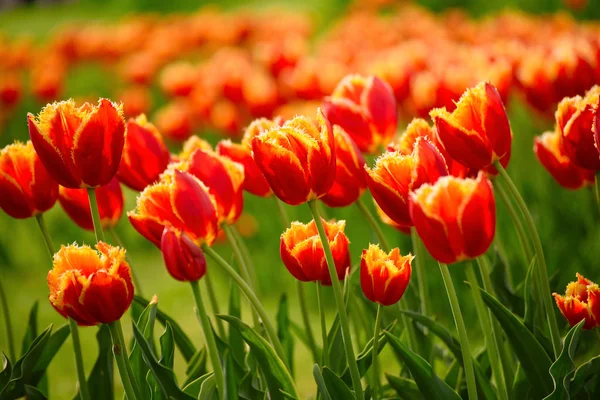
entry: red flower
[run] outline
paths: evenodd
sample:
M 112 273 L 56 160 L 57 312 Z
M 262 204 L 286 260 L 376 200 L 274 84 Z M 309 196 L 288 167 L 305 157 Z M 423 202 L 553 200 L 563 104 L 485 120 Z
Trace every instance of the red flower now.
M 23 91 L 20 79 L 18 73 L 14 72 L 2 71 L 2 76 L 0 76 L 0 103 L 4 107 L 9 108 L 14 106 L 18 103 L 22 96 Z
M 410 254 L 406 256 L 401 256 L 399 248 L 394 248 L 387 254 L 380 249 L 378 245 L 370 244 L 368 249 L 363 250 L 361 259 L 360 272 L 361 287 L 365 296 L 371 301 L 382 305 L 387 306 L 397 303 L 403 295 L 409 283 L 411 272 L 411 262 L 414 257 Z
M 32 114 L 28 114 L 29 131 L 34 148 L 51 176 L 61 185 L 70 188 L 93 188 L 108 184 L 115 175 L 119 166 L 125 140 L 125 122 L 123 118 L 122 107 L 113 103 L 106 99 L 101 99 L 96 107 L 86 102 L 78 108 L 73 100 L 64 101 L 47 105 L 36 118 Z
M 399 224 L 394 221 L 388 216 L 383 211 L 379 206 L 374 200 L 374 206 L 375 204 L 376 211 L 379 217 L 383 223 L 390 226 L 398 231 L 403 233 L 407 235 L 411 235 L 411 227 L 402 225 Z
M 96 193 L 101 224 L 104 229 L 115 227 L 122 215 L 124 199 L 120 184 L 115 177 L 109 184 L 100 187 L 96 189 Z M 94 230 L 93 222 L 87 193 L 86 189 L 73 189 L 62 187 L 59 188 L 59 201 L 62 207 L 70 218 L 81 228 L 90 231 Z
M 331 124 L 341 126 L 355 142 L 362 152 L 374 153 L 380 148 L 390 142 L 396 132 L 397 126 L 397 107 L 394 95 L 389 85 L 382 80 L 374 76 L 365 77 L 358 75 L 348 75 L 341 81 L 330 96 L 325 98 L 323 105 L 323 111 Z
M 335 179 L 336 163 L 333 133 L 331 126 L 320 110 L 317 110 L 316 123 L 305 117 L 296 117 L 286 122 L 280 127 L 275 127 L 252 138 L 252 148 L 254 160 L 268 182 L 274 194 L 283 201 L 291 205 L 297 205 L 305 202 L 323 197 L 330 189 Z
M 158 110 L 154 116 L 155 123 L 158 129 L 165 137 L 174 141 L 181 142 L 190 137 L 193 133 L 193 124 L 191 111 L 189 105 L 183 101 L 175 101 L 169 103 Z
M 320 282 L 324 285 L 332 285 L 323 249 L 314 220 L 307 224 L 303 224 L 299 222 L 293 222 L 290 228 L 281 235 L 280 246 L 280 253 L 284 264 L 288 270 L 296 279 L 306 282 L 311 281 Z M 345 221 L 331 222 L 323 221 L 324 227 L 333 256 L 338 278 L 343 280 L 350 265 L 350 259 L 348 247 L 349 242 L 344 232 Z
M 130 268 L 125 257 L 125 250 L 118 247 L 114 247 L 100 241 L 96 246 L 97 251 L 87 246 L 80 246 L 74 245 L 64 246 L 54 255 L 53 268 L 48 274 L 47 280 L 50 291 L 49 300 L 52 306 L 65 318 L 71 317 L 80 325 L 87 326 L 113 322 L 119 320 L 129 307 L 132 301 L 134 293 Z
M 496 221 L 495 202 L 491 184 L 482 171 L 476 179 L 467 178 L 463 179 L 450 176 L 440 178 L 436 183 L 424 185 L 411 194 L 410 213 L 416 229 L 423 242 L 430 253 L 436 260 L 448 264 L 463 260 L 477 257 L 486 252 L 494 237 Z
M 190 282 L 200 280 L 206 272 L 206 260 L 202 251 L 184 232 L 175 230 L 171 227 L 165 227 L 162 235 L 161 246 L 164 261 L 167 269 L 170 275 L 177 280 Z
M 48 211 L 55 203 L 58 196 L 58 185 L 48 173 L 35 151 L 31 142 L 25 144 L 17 143 L 7 146 L 0 151 L 0 208 L 13 218 L 27 218 Z
M 147 121 L 146 116 L 142 114 L 135 119 L 130 119 L 127 123 L 127 134 L 121 162 L 117 174 L 119 181 L 134 190 L 141 191 L 147 186 L 158 180 L 159 176 L 166 168 L 170 161 L 170 154 L 159 132 L 152 124 Z
M 571 326 L 578 324 L 581 320 L 585 320 L 584 329 L 592 329 L 600 324 L 600 290 L 596 284 L 577 273 L 577 280 L 568 284 L 564 297 L 554 292 L 553 295 L 558 307 Z
M 161 73 L 160 78 L 160 85 L 163 91 L 170 97 L 180 96 L 184 97 L 189 95 L 199 79 L 199 73 L 193 65 L 185 62 L 178 62 L 166 66 Z

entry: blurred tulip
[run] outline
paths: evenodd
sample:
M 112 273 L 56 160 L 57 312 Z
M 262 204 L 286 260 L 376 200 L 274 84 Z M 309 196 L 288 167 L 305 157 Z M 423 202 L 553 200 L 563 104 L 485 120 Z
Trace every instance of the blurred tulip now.
M 370 301 L 386 306 L 392 305 L 398 302 L 403 295 L 409 283 L 411 272 L 411 263 L 414 257 L 410 254 L 402 257 L 398 248 L 394 248 L 387 254 L 375 244 L 370 244 L 368 249 L 362 251 L 360 270 L 360 275 L 361 287 L 364 294 Z
M 162 89 L 168 96 L 177 97 L 184 97 L 189 95 L 199 79 L 199 74 L 194 66 L 185 62 L 178 62 L 167 66 L 163 70 L 160 76 L 160 85 Z
M 432 256 L 440 262 L 448 264 L 477 257 L 485 253 L 491 244 L 495 234 L 496 218 L 495 200 L 491 184 L 482 171 L 475 179 L 468 178 L 464 179 L 449 176 L 440 178 L 436 183 L 424 185 L 411 194 L 410 213 L 416 229 L 426 247 Z
M 203 139 L 198 136 L 194 135 L 189 138 L 183 143 L 182 150 L 178 158 L 180 161 L 184 161 L 189 160 L 193 153 L 197 150 L 208 151 L 212 151 L 212 147 L 210 143 Z
M 428 139 L 418 138 L 411 154 L 407 155 L 396 152 L 386 152 L 379 157 L 374 168 L 365 167 L 366 172 L 367 184 L 376 202 L 391 219 L 398 224 L 409 227 L 414 225 L 409 212 L 409 193 L 417 189 L 425 183 L 435 183 L 439 178 L 449 174 L 443 157 L 440 152 Z
M 47 277 L 48 284 L 50 291 L 49 300 L 52 306 L 65 318 L 69 317 L 74 319 L 78 324 L 84 326 L 97 325 L 117 321 L 129 308 L 134 296 L 134 288 L 132 282 L 130 267 L 126 260 L 125 249 L 111 246 L 103 242 L 99 242 L 96 246 L 97 251 L 87 246 L 80 246 L 74 245 L 64 246 L 54 255 L 53 266 Z
M 30 141 L 25 144 L 16 143 L 7 146 L 0 151 L 0 208 L 10 216 L 19 219 L 26 218 L 40 214 L 52 208 L 58 197 L 58 185 L 48 173 L 35 151 Z
M 124 199 L 120 184 L 114 177 L 109 184 L 97 188 L 96 192 L 98 207 L 102 228 L 107 229 L 115 227 L 122 215 L 123 211 Z M 59 201 L 62 207 L 69 217 L 81 228 L 90 231 L 94 231 L 93 222 L 87 192 L 85 189 L 76 189 L 66 188 L 61 186 L 59 189 Z
M 281 235 L 280 246 L 280 253 L 284 264 L 290 273 L 297 279 L 304 282 L 315 281 L 327 286 L 332 284 L 324 252 L 314 220 L 307 224 L 303 224 L 299 222 L 293 222 L 290 228 Z M 350 267 L 349 242 L 344 232 L 345 226 L 345 221 L 329 222 L 323 220 L 324 227 L 333 256 L 338 278 L 343 281 L 347 271 Z
M 393 92 L 387 83 L 374 76 L 364 77 L 357 75 L 349 75 L 342 80 L 335 89 L 331 96 L 324 99 L 323 106 L 323 111 L 331 124 L 341 126 L 355 142 L 361 151 L 369 153 L 375 153 L 383 146 L 390 142 L 396 133 L 397 125 L 397 107 Z
M 79 107 L 71 100 L 48 104 L 36 118 L 30 112 L 27 117 L 32 144 L 50 175 L 61 185 L 70 188 L 94 188 L 108 184 L 115 175 L 119 166 L 125 140 L 125 122 L 123 118 L 122 107 L 113 103 L 106 99 L 100 99 L 97 106 L 86 103 Z
M 161 240 L 161 249 L 167 270 L 171 276 L 177 280 L 189 282 L 198 280 L 202 278 L 206 272 L 206 260 L 202 251 L 184 232 L 179 231 L 167 226 L 163 232 Z
M 127 135 L 123 151 L 121 162 L 117 174 L 119 181 L 134 190 L 141 191 L 147 186 L 158 180 L 159 176 L 166 168 L 170 161 L 170 156 L 169 151 L 164 142 L 161 135 L 153 125 L 147 121 L 146 116 L 142 114 L 135 119 L 130 119 L 127 123 Z
M 570 326 L 574 326 L 584 319 L 585 321 L 583 329 L 591 329 L 600 325 L 600 290 L 596 284 L 577 273 L 577 280 L 568 284 L 564 296 L 554 293 L 553 294 L 557 305 L 563 315 L 567 320 Z
M 151 95 L 148 88 L 141 86 L 132 86 L 121 91 L 117 98 L 123 105 L 123 109 L 125 117 L 133 118 L 141 114 L 147 113 L 150 111 L 151 103 Z
M 174 141 L 181 142 L 190 137 L 193 133 L 193 123 L 191 113 L 188 104 L 182 101 L 178 101 L 169 103 L 158 110 L 154 116 L 155 125 L 158 129 L 165 137 Z
M 264 132 L 252 138 L 252 150 L 254 160 L 268 182 L 275 195 L 283 201 L 291 205 L 298 205 L 311 200 L 321 198 L 329 191 L 335 179 L 336 163 L 333 131 L 328 121 L 318 109 L 316 121 L 300 116 L 287 121 L 283 125 Z
M 15 106 L 20 100 L 22 96 L 22 91 L 23 91 L 19 75 L 18 73 L 14 73 L 3 71 L 0 74 L 0 105 L 9 108 Z

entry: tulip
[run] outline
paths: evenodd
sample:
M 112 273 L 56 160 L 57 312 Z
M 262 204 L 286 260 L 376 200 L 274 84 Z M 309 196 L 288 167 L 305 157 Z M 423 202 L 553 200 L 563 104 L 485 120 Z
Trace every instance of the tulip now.
M 106 99 L 100 99 L 97 106 L 86 103 L 79 107 L 71 100 L 48 104 L 37 117 L 28 114 L 29 131 L 34 148 L 51 176 L 62 186 L 70 188 L 94 188 L 108 184 L 115 175 L 119 166 L 124 145 L 126 128 L 121 106 L 113 103 Z
M 175 160 L 180 161 L 189 160 L 193 153 L 197 150 L 208 151 L 212 151 L 212 147 L 210 143 L 203 139 L 199 137 L 194 135 L 187 139 L 183 144 L 182 152 L 177 156 L 173 157 Z
M 387 83 L 375 76 L 364 77 L 359 75 L 349 75 L 340 81 L 331 96 L 325 98 L 323 105 L 323 112 L 332 124 L 341 126 L 355 142 L 361 151 L 369 153 L 374 153 L 382 146 L 390 142 L 396 132 L 397 126 L 397 107 L 393 91 Z
M 564 296 L 553 293 L 556 303 L 561 312 L 571 326 L 577 325 L 580 321 L 585 320 L 583 329 L 592 329 L 600 324 L 600 290 L 596 284 L 577 273 L 577 280 L 568 284 Z
M 381 221 L 385 224 L 407 235 L 411 235 L 411 227 L 402 225 L 399 224 L 394 221 L 388 216 L 383 211 L 376 202 L 374 202 L 376 210 L 377 213 Z
M 50 291 L 49 300 L 51 304 L 62 316 L 74 319 L 79 325 L 87 326 L 113 322 L 119 320 L 129 307 L 134 295 L 134 290 L 129 265 L 126 260 L 125 249 L 111 246 L 103 242 L 99 242 L 96 246 L 97 252 L 88 246 L 71 245 L 62 247 L 54 256 L 52 270 L 48 272 L 47 280 Z
M 165 137 L 174 141 L 181 142 L 185 140 L 191 136 L 194 128 L 190 108 L 184 101 L 178 101 L 174 102 L 171 102 L 159 109 L 154 116 L 154 120 L 158 129 Z
M 250 145 L 246 143 L 234 143 L 230 140 L 225 140 L 218 143 L 217 148 L 218 155 L 219 154 L 226 157 L 242 165 L 243 165 L 245 178 L 244 177 L 243 189 L 257 196 L 265 197 L 271 194 L 271 190 L 268 183 L 252 157 Z
M 442 263 L 448 264 L 477 257 L 485 253 L 491 244 L 494 236 L 496 223 L 495 202 L 491 184 L 482 171 L 476 179 L 468 178 L 463 179 L 450 176 L 443 177 L 433 184 L 425 184 L 411 194 L 410 209 L 410 214 L 415 227 L 424 244 L 434 258 Z
M 96 193 L 99 212 L 102 228 L 107 229 L 114 228 L 117 224 L 122 215 L 124 199 L 120 184 L 115 177 L 109 184 L 100 187 L 96 189 Z M 94 231 L 93 223 L 88 196 L 85 189 L 73 189 L 62 187 L 59 188 L 59 201 L 62 207 L 70 218 L 80 227 L 85 230 Z
M 569 98 L 564 98 L 559 104 L 555 116 L 558 130 L 562 137 L 562 143 L 565 153 L 576 166 L 596 171 L 600 171 L 600 156 L 594 141 L 594 121 L 597 108 L 600 102 L 600 86 L 595 86 L 586 93 L 585 97 L 577 96 Z
M 568 189 L 578 189 L 586 185 L 593 184 L 595 179 L 593 170 L 584 169 L 574 164 L 573 162 L 565 153 L 560 134 L 556 131 L 546 132 L 534 139 L 534 151 L 538 159 L 543 166 L 560 185 Z
M 141 191 L 147 186 L 157 181 L 160 175 L 166 168 L 170 161 L 170 156 L 169 151 L 157 129 L 152 124 L 147 121 L 146 116 L 142 114 L 135 119 L 130 119 L 127 123 L 127 136 L 124 147 L 121 163 L 117 172 L 117 177 L 121 183 L 136 191 Z
M 376 245 L 370 244 L 368 249 L 363 250 L 361 258 L 360 273 L 361 286 L 364 294 L 370 301 L 386 306 L 397 303 L 403 295 L 409 283 L 411 272 L 411 263 L 414 258 L 411 254 L 402 257 L 398 248 L 394 248 L 387 254 Z
M 166 66 L 161 73 L 160 78 L 160 87 L 167 95 L 172 97 L 179 96 L 184 97 L 188 96 L 193 89 L 199 77 L 198 72 L 194 66 L 189 63 L 183 62 L 178 62 Z
M 20 100 L 22 96 L 23 90 L 19 75 L 19 74 L 14 72 L 10 72 L 2 71 L 3 76 L 0 79 L 0 103 L 3 107 L 10 108 L 16 105 Z
M 315 281 L 327 286 L 332 284 L 328 269 L 324 252 L 318 233 L 314 219 L 308 224 L 303 224 L 295 221 L 281 236 L 280 245 L 280 253 L 284 264 L 290 273 L 297 279 L 304 282 Z M 345 226 L 345 221 L 329 222 L 323 220 L 324 227 L 333 256 L 336 271 L 339 279 L 343 280 L 350 265 L 349 242 L 344 232 Z
M 184 232 L 178 231 L 170 227 L 165 227 L 161 240 L 161 248 L 164 260 L 167 270 L 171 276 L 177 280 L 189 282 L 198 280 L 202 278 L 206 272 L 206 260 L 202 251 Z
M 150 90 L 143 86 L 130 86 L 121 91 L 117 97 L 123 104 L 123 108 L 125 117 L 135 117 L 139 115 L 150 111 L 152 100 Z
M 398 152 L 386 152 L 378 158 L 374 168 L 365 167 L 368 186 L 376 202 L 391 219 L 398 224 L 409 227 L 414 225 L 409 212 L 409 193 L 417 189 L 425 183 L 435 183 L 439 178 L 449 174 L 443 157 L 438 149 L 427 139 L 418 138 L 410 155 L 405 155 Z
M 274 194 L 284 202 L 291 205 L 296 205 L 323 197 L 333 185 L 335 179 L 336 163 L 333 131 L 329 122 L 318 109 L 316 123 L 305 117 L 296 117 L 286 122 L 280 127 L 275 127 L 256 136 L 252 139 L 252 146 L 253 158 L 269 184 Z
M 47 171 L 35 151 L 31 142 L 25 144 L 17 143 L 7 146 L 0 151 L 0 208 L 12 217 L 20 219 L 38 215 L 52 208 L 58 197 L 58 185 Z
M 495 173 L 495 168 L 490 166 L 498 159 L 505 168 L 508 163 L 510 156 L 512 136 L 508 119 L 500 95 L 494 86 L 488 83 L 481 83 L 475 87 L 466 90 L 456 105 L 456 109 L 450 113 L 444 108 L 431 110 L 430 115 L 435 124 L 438 140 L 446 152 L 455 160 L 466 167 L 478 170 L 490 167 L 488 172 Z

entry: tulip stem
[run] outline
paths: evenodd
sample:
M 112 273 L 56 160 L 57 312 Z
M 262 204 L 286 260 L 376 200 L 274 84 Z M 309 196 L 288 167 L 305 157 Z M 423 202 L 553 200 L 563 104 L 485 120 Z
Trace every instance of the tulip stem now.
M 259 291 L 258 282 L 256 271 L 253 261 L 247 246 L 241 234 L 238 229 L 234 226 L 230 226 L 230 229 L 234 237 L 237 242 L 240 249 L 241 253 L 244 258 L 249 274 L 251 283 L 253 288 L 257 292 Z
M 263 323 L 269 338 L 273 346 L 275 351 L 282 361 L 286 361 L 285 353 L 273 325 L 260 301 L 251 288 L 241 276 L 236 272 L 234 268 L 209 246 L 205 244 L 202 245 L 202 250 L 207 254 L 232 278 L 248 299 L 258 314 Z
M 476 384 L 472 357 L 469 344 L 466 328 L 458 300 L 455 288 L 447 265 L 443 263 L 439 263 L 440 270 L 449 299 L 453 316 L 458 333 L 461 348 L 466 381 L 469 400 L 477 400 L 478 396 Z
M 318 208 L 317 204 L 315 200 L 310 200 L 308 204 L 313 215 L 314 219 L 324 251 L 331 280 L 336 304 L 340 321 L 340 325 L 342 332 L 342 339 L 344 344 L 346 356 L 353 385 L 355 394 L 357 400 L 363 400 L 364 396 L 362 388 L 360 375 L 356 360 L 349 328 L 349 323 L 344 301 L 341 285 L 336 271 L 333 257 L 329 243 Z
M 596 172 L 595 177 L 595 182 L 594 187 L 595 197 L 596 203 L 599 211 L 600 213 L 600 172 Z
M 556 318 L 553 307 L 546 263 L 540 238 L 533 219 L 524 201 L 509 175 L 500 163 L 497 160 L 494 164 L 499 174 L 516 203 L 524 217 L 527 228 L 529 232 L 529 236 L 533 241 L 536 257 L 538 276 L 541 286 L 541 301 L 545 308 L 555 358 L 557 358 L 561 351 L 561 340 Z
M 380 329 L 382 317 L 383 312 L 382 311 L 383 306 L 380 304 L 378 304 L 374 330 L 373 345 L 372 363 L 373 367 L 373 399 L 377 400 L 377 398 L 379 387 L 379 374 L 378 351 L 378 345 Z
M 36 217 L 37 222 L 44 239 L 45 244 L 51 260 L 53 260 L 55 249 L 53 242 L 49 234 L 45 220 L 43 214 L 37 214 Z
M 13 336 L 12 325 L 10 315 L 10 310 L 4 289 L 2 285 L 2 279 L 0 279 L 0 301 L 4 317 L 4 320 L 7 336 L 8 347 L 10 359 L 13 364 L 16 362 L 16 355 L 14 345 L 14 340 Z
M 322 338 L 322 346 L 323 350 L 322 357 L 322 365 L 323 367 L 330 364 L 329 360 L 328 343 L 328 336 L 324 304 L 322 297 L 322 287 L 321 283 L 317 281 L 316 283 L 317 293 L 317 298 L 320 317 Z
M 220 400 L 225 400 L 225 384 L 223 370 L 219 357 L 215 339 L 210 321 L 206 312 L 200 293 L 198 281 L 190 281 L 195 301 L 196 307 L 195 311 L 202 328 L 208 352 L 213 368 L 218 393 Z
M 415 260 L 420 301 L 421 305 L 421 311 L 423 315 L 428 315 L 430 310 L 428 303 L 429 303 L 429 292 L 427 280 L 427 275 L 425 269 L 425 257 L 419 236 L 415 228 L 411 227 L 411 235 L 412 245 L 415 256 Z
M 362 199 L 363 198 L 359 198 L 356 202 L 357 206 L 362 213 L 365 218 L 373 231 L 377 237 L 380 246 L 386 253 L 390 251 L 390 247 L 384 234 L 380 226 Z
M 76 362 L 76 366 L 77 376 L 79 387 L 79 395 L 82 400 L 90 400 L 91 398 L 88 385 L 87 385 L 82 355 L 81 348 L 79 333 L 77 323 L 72 318 L 68 317 L 68 320 L 72 338 Z
M 137 294 L 143 297 L 140 281 L 134 269 L 130 258 L 128 253 L 126 253 L 126 258 L 129 264 L 132 277 Z M 114 227 L 109 227 L 109 231 L 116 245 L 123 249 L 125 248 L 122 241 L 121 241 L 120 237 Z
M 87 188 L 87 190 L 94 229 L 95 234 L 97 242 L 105 241 L 104 235 L 101 223 L 95 188 Z
M 491 323 L 492 321 L 489 311 L 485 305 L 482 298 L 479 287 L 479 283 L 471 262 L 468 262 L 466 266 L 466 275 L 471 287 L 474 302 L 477 313 L 484 336 L 486 348 L 490 362 L 491 367 L 498 391 L 500 400 L 509 400 L 502 367 L 499 356 L 499 351 Z
M 128 400 L 141 400 L 142 398 L 138 387 L 133 377 L 133 373 L 129 362 L 121 324 L 119 319 L 113 322 L 108 324 L 113 345 L 113 351 L 126 396 Z
M 203 278 L 206 286 L 210 304 L 214 315 L 220 314 L 220 309 L 214 288 L 209 274 L 205 274 Z M 223 322 L 220 318 L 216 318 L 216 322 L 217 328 L 219 334 L 223 338 L 227 337 L 224 326 Z

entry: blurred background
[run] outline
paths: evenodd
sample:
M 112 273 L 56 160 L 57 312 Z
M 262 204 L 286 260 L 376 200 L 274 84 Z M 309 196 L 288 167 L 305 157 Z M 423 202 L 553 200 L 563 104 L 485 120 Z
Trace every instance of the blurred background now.
M 600 26 L 593 20 L 600 16 L 600 2 L 583 0 L 467 1 L 424 0 L 419 2 L 315 0 L 249 1 L 136 0 L 38 1 L 0 0 L 0 146 L 28 139 L 26 113 L 37 113 L 46 103 L 71 97 L 79 101 L 96 101 L 100 96 L 123 102 L 128 118 L 144 112 L 167 139 L 172 152 L 180 152 L 182 139 L 197 134 L 214 144 L 223 137 L 239 140 L 246 125 L 255 117 L 313 115 L 322 97 L 329 94 L 344 75 L 355 72 L 376 74 L 390 82 L 400 105 L 401 129 L 415 116 L 427 117 L 430 108 L 444 106 L 451 108 L 465 88 L 484 80 L 491 81 L 505 98 L 514 135 L 513 150 L 509 172 L 532 210 L 544 245 L 554 291 L 561 291 L 577 270 L 594 281 L 600 279 L 597 257 L 600 246 L 599 216 L 591 190 L 569 191 L 559 187 L 532 154 L 533 137 L 553 128 L 553 113 L 560 97 L 582 94 L 600 78 Z M 15 220 L 0 212 L 0 275 L 12 311 L 15 337 L 20 340 L 26 328 L 28 313 L 34 302 L 39 300 L 40 328 L 66 323 L 47 303 L 46 271 L 51 267 L 35 219 Z M 259 279 L 259 295 L 274 316 L 281 294 L 288 293 L 293 320 L 300 321 L 292 278 L 279 259 L 279 237 L 284 229 L 276 215 L 274 199 L 246 195 L 245 213 L 239 224 L 253 257 Z M 157 293 L 160 309 L 174 317 L 197 344 L 202 342 L 200 327 L 194 316 L 190 288 L 168 276 L 158 250 L 136 233 L 124 215 L 117 229 L 140 277 L 145 298 Z M 520 257 L 518 244 L 505 209 L 499 204 L 498 234 L 508 253 L 503 263 L 492 248 L 496 279 L 506 281 L 506 296 L 517 295 L 527 268 Z M 75 371 L 69 339 L 49 369 L 50 395 L 53 399 L 71 399 L 75 392 Z M 377 242 L 357 208 L 325 209 L 330 218 L 345 219 L 354 266 L 370 241 Z M 55 244 L 94 243 L 94 233 L 80 230 L 57 204 L 45 217 Z M 298 342 L 295 361 L 299 392 L 305 395 L 314 394 L 309 352 Z M 88 372 L 97 356 L 95 328 L 81 329 Z M 432 295 L 434 317 L 452 327 L 450 309 L 445 296 Z M 218 285 L 220 299 L 226 308 L 230 281 L 209 263 L 209 272 Z M 405 252 L 410 251 L 410 238 L 385 225 L 389 241 Z M 442 283 L 434 260 L 428 259 L 431 294 L 442 293 Z M 293 220 L 310 221 L 307 207 L 287 207 Z M 319 324 L 313 285 L 307 285 L 315 331 Z M 451 267 L 461 296 L 467 294 L 460 265 Z M 135 208 L 136 193 L 124 187 L 126 212 Z M 475 344 L 480 338 L 476 319 L 466 317 Z M 231 250 L 219 243 L 217 250 L 231 260 Z M 6 336 L 3 327 L 0 331 L 0 349 L 6 349 Z M 178 358 L 175 371 L 182 376 L 186 365 Z M 328 292 L 329 320 L 333 319 L 333 298 Z M 463 302 L 466 314 L 475 315 L 466 297 Z M 123 327 L 131 330 L 127 315 Z

